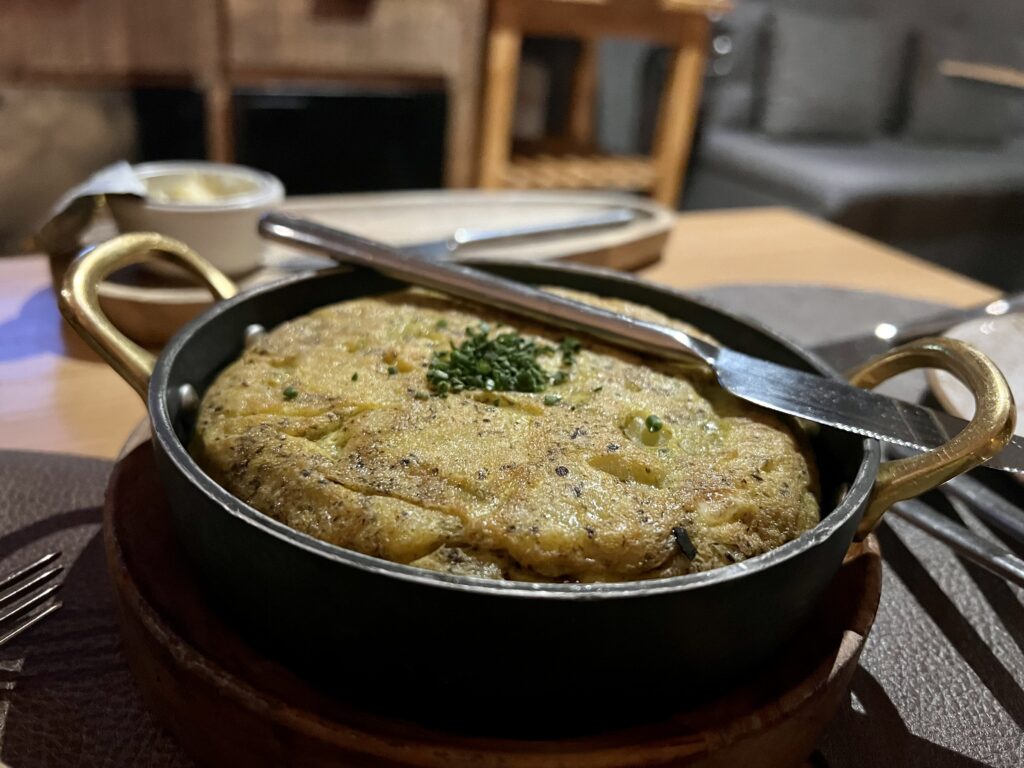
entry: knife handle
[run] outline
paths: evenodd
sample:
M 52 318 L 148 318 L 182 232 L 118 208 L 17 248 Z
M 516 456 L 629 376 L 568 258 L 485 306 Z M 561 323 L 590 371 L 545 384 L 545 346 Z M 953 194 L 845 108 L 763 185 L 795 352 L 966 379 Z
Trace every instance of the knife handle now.
M 680 331 L 579 302 L 509 279 L 448 260 L 427 259 L 314 222 L 272 211 L 260 218 L 259 233 L 272 240 L 325 254 L 338 262 L 367 268 L 394 279 L 439 291 L 575 331 L 584 332 L 618 345 L 674 359 L 713 365 L 721 349 L 711 343 Z
M 918 368 L 939 368 L 952 373 L 973 393 L 976 402 L 975 415 L 965 428 L 939 448 L 906 458 L 884 462 L 878 469 L 875 485 L 857 533 L 861 539 L 877 526 L 886 510 L 894 504 L 919 495 L 983 463 L 1000 451 L 1012 437 L 1015 424 L 1015 408 L 1009 386 L 998 368 L 983 354 L 968 344 L 957 340 L 939 337 L 922 339 L 897 348 L 880 357 L 870 360 L 850 374 L 851 383 L 869 389 L 896 375 Z

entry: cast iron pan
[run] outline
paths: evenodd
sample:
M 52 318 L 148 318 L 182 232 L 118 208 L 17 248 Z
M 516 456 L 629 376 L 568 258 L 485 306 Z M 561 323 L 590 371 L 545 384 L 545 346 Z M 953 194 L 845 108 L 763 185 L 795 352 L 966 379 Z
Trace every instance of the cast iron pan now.
M 326 304 L 404 287 L 368 271 L 337 269 L 294 278 L 221 301 L 180 331 L 155 361 L 146 394 L 159 470 L 171 503 L 175 528 L 216 603 L 253 643 L 319 683 L 370 707 L 433 724 L 507 735 L 583 732 L 641 719 L 699 700 L 765 663 L 795 634 L 840 566 L 873 493 L 881 462 L 878 443 L 825 428 L 811 438 L 821 477 L 823 519 L 817 527 L 770 553 L 709 572 L 653 581 L 589 585 L 498 582 L 435 573 L 351 552 L 298 533 L 246 505 L 209 479 L 186 451 L 193 427 L 195 399 L 242 350 L 247 327 L 257 324 L 268 329 Z M 476 266 L 519 281 L 572 288 L 647 305 L 700 328 L 735 349 L 800 369 L 836 375 L 812 355 L 760 326 L 675 292 L 625 275 L 588 268 L 487 262 Z M 191 267 L 222 295 L 231 294 L 230 283 L 183 246 L 158 235 L 126 235 L 83 255 L 69 272 L 61 302 L 67 316 L 140 391 L 146 388 L 147 359 L 108 326 L 97 309 L 89 317 L 84 285 L 149 250 Z

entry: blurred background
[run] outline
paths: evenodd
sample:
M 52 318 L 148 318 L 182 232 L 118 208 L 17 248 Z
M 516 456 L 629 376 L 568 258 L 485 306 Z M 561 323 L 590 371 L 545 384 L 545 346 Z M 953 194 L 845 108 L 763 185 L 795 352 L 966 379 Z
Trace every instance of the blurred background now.
M 116 159 L 208 158 L 257 166 L 280 176 L 290 194 L 475 187 L 628 189 L 682 210 L 789 205 L 1008 290 L 1024 288 L 1024 11 L 1019 0 L 496 0 L 16 0 L 3 0 L 0 17 L 0 253 L 24 252 L 54 201 L 70 187 Z

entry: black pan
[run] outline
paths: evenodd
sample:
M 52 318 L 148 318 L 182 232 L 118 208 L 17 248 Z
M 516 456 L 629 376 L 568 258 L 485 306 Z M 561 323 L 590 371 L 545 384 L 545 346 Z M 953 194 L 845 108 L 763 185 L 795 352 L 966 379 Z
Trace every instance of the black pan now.
M 253 509 L 210 480 L 188 453 L 196 401 L 221 370 L 240 355 L 247 329 L 254 324 L 269 328 L 326 304 L 401 288 L 398 283 L 367 271 L 338 269 L 294 278 L 221 301 L 181 330 L 154 362 L 106 323 L 95 298 L 95 285 L 109 272 L 151 250 L 191 267 L 224 297 L 232 292 L 230 282 L 177 242 L 155 235 L 124 235 L 83 254 L 68 272 L 61 307 L 70 321 L 147 399 L 158 467 L 173 509 L 175 528 L 216 604 L 229 615 L 249 640 L 300 671 L 369 705 L 421 720 L 507 733 L 580 730 L 647 716 L 705 696 L 767 662 L 800 628 L 838 569 L 876 490 L 881 457 L 878 443 L 826 428 L 812 438 L 821 478 L 823 519 L 816 528 L 771 552 L 718 570 L 662 580 L 609 584 L 542 584 L 499 582 L 429 572 L 345 550 L 297 532 Z M 568 266 L 487 262 L 479 267 L 524 282 L 567 287 L 642 303 L 700 328 L 734 349 L 804 370 L 836 375 L 814 356 L 764 328 L 678 293 L 622 274 Z M 886 491 L 900 481 L 887 472 Z

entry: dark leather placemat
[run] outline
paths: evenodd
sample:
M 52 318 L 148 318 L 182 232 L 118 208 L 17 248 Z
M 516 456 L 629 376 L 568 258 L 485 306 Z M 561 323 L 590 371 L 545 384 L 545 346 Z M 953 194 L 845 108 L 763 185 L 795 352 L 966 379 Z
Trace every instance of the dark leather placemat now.
M 832 725 L 811 763 L 832 768 L 915 766 L 938 768 L 1023 765 L 1024 755 L 1024 592 L 958 559 L 943 546 L 895 519 L 880 531 L 885 561 L 883 596 L 875 626 L 853 682 L 851 701 Z M 63 549 L 66 569 L 62 610 L 0 652 L 0 759 L 14 768 L 53 766 L 187 766 L 191 764 L 171 738 L 146 714 L 120 653 L 113 594 L 105 570 L 99 528 L 103 489 L 111 466 L 110 462 L 38 453 L 0 452 L 0 574 L 54 549 Z M 929 310 L 929 305 L 856 292 L 784 287 L 742 286 L 705 291 L 703 295 L 729 309 L 761 319 L 791 337 L 812 344 L 869 327 L 881 319 L 902 320 Z M 894 385 L 906 393 L 922 389 L 922 378 L 913 374 Z
M 121 654 L 113 590 L 107 574 L 100 530 L 103 495 L 112 462 L 51 454 L 3 451 L 0 457 L 0 569 L 4 574 L 51 551 L 61 550 L 65 574 L 60 596 L 65 607 L 0 651 L 0 706 L 3 762 L 13 768 L 62 768 L 66 766 L 152 766 L 162 768 L 192 765 L 172 739 L 156 724 L 144 709 Z

